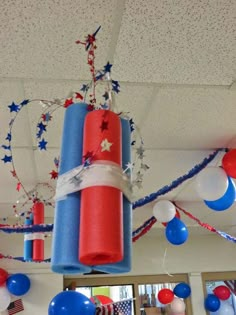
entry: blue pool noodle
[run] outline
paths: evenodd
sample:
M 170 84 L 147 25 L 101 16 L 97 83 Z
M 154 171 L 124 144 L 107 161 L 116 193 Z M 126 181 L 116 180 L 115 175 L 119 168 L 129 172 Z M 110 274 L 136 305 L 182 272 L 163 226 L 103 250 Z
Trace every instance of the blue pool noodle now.
M 72 274 L 87 273 L 91 271 L 91 268 L 80 263 L 78 259 L 79 247 L 80 206 L 80 192 L 76 192 L 68 195 L 65 200 L 60 200 L 56 202 L 54 220 L 54 224 L 52 246 L 51 268 L 53 272 L 64 274 Z M 60 161 L 59 176 L 74 168 L 82 164 L 83 133 L 84 121 L 87 112 L 87 104 L 83 103 L 77 103 L 69 106 L 66 110 L 64 120 Z
M 33 240 L 24 240 L 24 260 L 27 261 L 32 261 L 33 249 Z M 25 224 L 25 226 L 29 226 L 33 224 L 33 220 L 31 216 L 30 218 L 25 218 L 24 226 Z M 24 233 L 27 234 L 29 233 Z
M 94 267 L 95 270 L 100 271 L 107 273 L 112 273 L 116 274 L 121 273 L 128 273 L 131 269 L 132 245 L 132 205 L 124 195 L 123 197 L 123 232 L 124 252 L 124 256 L 123 260 L 117 263 L 113 264 L 100 265 Z M 126 170 L 128 162 L 131 162 L 131 133 L 129 121 L 126 119 L 121 118 L 122 130 L 122 168 Z

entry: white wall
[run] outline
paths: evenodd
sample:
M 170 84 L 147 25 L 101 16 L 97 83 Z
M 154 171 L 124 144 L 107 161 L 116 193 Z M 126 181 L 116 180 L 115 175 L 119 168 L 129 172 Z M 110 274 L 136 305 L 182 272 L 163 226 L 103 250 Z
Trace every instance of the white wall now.
M 193 315 L 201 315 L 206 314 L 203 305 L 204 300 L 202 279 L 201 278 L 201 272 L 233 271 L 236 270 L 236 253 L 235 244 L 215 235 L 204 236 L 190 235 L 189 240 L 184 245 L 178 246 L 169 245 L 164 236 L 152 237 L 145 236 L 139 240 L 134 245 L 134 249 L 133 253 L 134 261 L 132 274 L 136 275 L 159 274 L 169 274 L 173 275 L 176 273 L 188 273 L 192 294 L 191 299 L 192 301 Z
M 186 244 L 179 246 L 174 246 L 167 243 L 164 235 L 152 236 L 146 235 L 133 244 L 133 262 L 132 275 L 164 274 L 188 273 L 192 292 L 192 297 L 193 315 L 205 314 L 203 306 L 203 291 L 201 277 L 201 272 L 224 271 L 232 271 L 236 270 L 236 255 L 235 244 L 214 235 L 204 236 L 190 235 L 189 240 Z M 32 282 L 30 293 L 23 297 L 23 302 L 26 310 L 21 313 L 23 315 L 32 315 L 32 311 L 36 315 L 46 314 L 50 300 L 63 289 L 63 280 L 62 276 L 51 272 L 49 264 L 36 264 L 22 263 L 4 259 L 0 261 L 0 267 L 6 269 L 11 273 L 22 272 L 28 274 Z M 22 256 L 23 244 L 23 236 L 1 234 L 0 252 L 14 256 Z M 50 257 L 50 239 L 46 241 L 46 257 Z

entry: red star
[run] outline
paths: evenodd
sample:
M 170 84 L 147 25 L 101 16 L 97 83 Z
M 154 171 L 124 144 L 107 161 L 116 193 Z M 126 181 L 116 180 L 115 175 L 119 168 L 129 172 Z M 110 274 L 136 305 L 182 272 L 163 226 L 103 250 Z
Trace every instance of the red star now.
M 94 56 L 94 51 L 93 50 L 89 50 L 89 55 Z
M 49 174 L 51 175 L 51 179 L 57 179 L 58 177 L 58 172 L 57 172 L 54 170 L 52 170 Z
M 19 192 L 21 188 L 21 184 L 22 183 L 18 182 L 16 188 L 17 191 Z
M 87 110 L 89 111 L 93 111 L 94 109 L 94 105 L 90 104 L 87 106 Z
M 11 171 L 13 177 L 16 177 L 16 171 L 14 170 Z
M 93 35 L 88 35 L 87 40 L 88 43 L 91 44 L 95 41 L 95 36 Z
M 70 99 L 66 99 L 64 105 L 65 108 L 69 107 L 72 103 L 73 105 L 73 100 L 71 97 Z
M 105 130 L 108 130 L 108 121 L 105 121 L 103 120 L 100 127 L 102 132 Z
M 75 95 L 76 93 L 75 98 L 78 99 L 83 100 L 83 97 L 80 93 L 76 92 Z
M 88 59 L 88 65 L 92 66 L 93 64 L 93 60 L 92 59 Z

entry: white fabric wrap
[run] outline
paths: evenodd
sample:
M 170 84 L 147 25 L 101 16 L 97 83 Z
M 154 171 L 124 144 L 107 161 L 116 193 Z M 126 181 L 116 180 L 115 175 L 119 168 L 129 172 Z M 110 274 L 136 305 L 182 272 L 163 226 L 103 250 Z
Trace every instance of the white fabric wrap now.
M 129 176 L 124 173 L 122 168 L 116 164 L 108 161 L 97 161 L 86 167 L 81 165 L 59 176 L 57 183 L 55 199 L 58 200 L 65 199 L 68 194 L 90 187 L 97 186 L 107 186 L 116 188 L 123 192 L 127 199 L 132 202 L 132 188 Z M 78 180 L 74 179 L 75 176 L 77 176 Z
M 25 234 L 24 237 L 24 241 L 39 239 L 40 240 L 44 240 L 45 237 L 43 233 L 28 233 L 30 234 Z

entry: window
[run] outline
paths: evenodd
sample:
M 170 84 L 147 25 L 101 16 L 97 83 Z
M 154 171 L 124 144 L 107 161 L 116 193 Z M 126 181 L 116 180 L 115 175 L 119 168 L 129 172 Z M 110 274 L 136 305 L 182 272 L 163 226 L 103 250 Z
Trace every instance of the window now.
M 165 275 L 137 276 L 124 276 L 120 277 L 114 276 L 96 276 L 92 275 L 79 278 L 64 277 L 64 289 L 73 289 L 78 291 L 90 298 L 95 295 L 104 295 L 110 297 L 115 302 L 131 298 L 134 298 L 132 313 L 132 315 L 167 315 L 171 314 L 168 306 L 161 305 L 157 299 L 158 292 L 163 288 L 168 288 L 173 289 L 176 284 L 180 282 L 188 282 L 188 276 L 184 274 L 171 276 Z M 186 307 L 186 311 L 185 315 L 192 315 L 190 299 L 189 298 L 185 300 Z
M 214 272 L 212 273 L 202 273 L 203 287 L 205 295 L 206 297 L 208 293 L 209 294 L 214 294 L 214 290 L 218 287 L 220 286 L 224 286 L 228 289 L 229 293 L 229 297 L 225 300 L 221 300 L 221 304 L 220 308 L 218 312 L 206 312 L 206 313 L 211 315 L 215 315 L 219 313 L 221 314 L 224 313 L 224 309 L 227 309 L 228 314 L 230 310 L 231 315 L 233 311 L 235 315 L 236 313 L 236 279 L 236 272 Z

